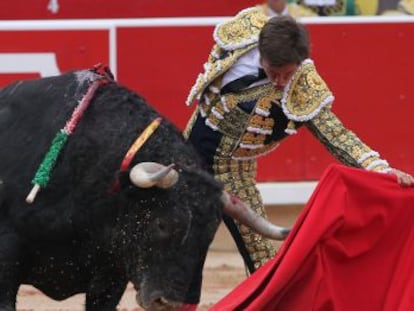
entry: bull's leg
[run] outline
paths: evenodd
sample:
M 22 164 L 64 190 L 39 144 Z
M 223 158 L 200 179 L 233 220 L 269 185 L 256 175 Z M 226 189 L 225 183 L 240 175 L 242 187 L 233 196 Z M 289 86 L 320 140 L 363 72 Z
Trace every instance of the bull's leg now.
M 116 273 L 109 275 L 106 273 L 94 277 L 91 282 L 87 293 L 86 294 L 86 311 L 115 311 L 118 304 L 126 288 L 127 284 L 127 279 Z
M 1 222 L 0 225 L 0 310 L 5 311 L 10 311 L 15 310 L 16 297 L 20 283 L 21 275 L 21 251 L 22 249 L 20 240 L 18 236 L 11 227 Z

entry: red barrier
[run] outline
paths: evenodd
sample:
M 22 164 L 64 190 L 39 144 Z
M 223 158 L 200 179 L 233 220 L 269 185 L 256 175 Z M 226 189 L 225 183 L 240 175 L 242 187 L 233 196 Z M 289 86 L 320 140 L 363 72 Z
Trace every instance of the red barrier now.
M 7 5 L 3 6 L 0 12 L 0 20 L 11 19 L 77 19 L 100 18 L 131 18 L 154 17 L 173 17 L 196 16 L 224 16 L 233 15 L 243 8 L 255 5 L 261 2 L 256 0 L 209 0 L 205 1 L 183 0 L 176 1 L 162 0 L 54 0 L 14 0 L 12 1 L 7 1 Z
M 148 20 L 76 21 L 68 23 L 50 22 L 39 22 L 40 24 L 0 22 L 0 85 L 22 78 L 29 78 L 56 71 L 60 72 L 80 68 L 88 68 L 99 62 L 108 62 L 116 72 L 119 82 L 137 91 L 182 129 L 192 110 L 184 105 L 184 101 L 191 86 L 202 67 L 213 41 L 211 35 L 215 20 L 201 19 L 161 20 Z M 414 129 L 410 127 L 411 117 L 414 113 L 414 95 L 411 76 L 414 71 L 414 46 L 411 42 L 414 36 L 414 23 L 406 20 L 387 19 L 339 18 L 334 22 L 330 19 L 307 20 L 312 39 L 312 56 L 320 73 L 325 79 L 336 97 L 334 109 L 346 125 L 360 135 L 363 140 L 380 153 L 395 167 L 414 172 L 414 149 L 410 147 L 410 138 L 414 133 Z M 297 135 L 282 143 L 281 147 L 270 155 L 260 160 L 259 181 L 292 181 L 317 179 L 328 164 L 336 160 L 304 129 Z M 7 61 L 10 54 L 15 56 L 14 62 Z M 43 61 L 49 64 L 50 68 L 43 65 Z M 25 24 L 30 31 L 24 30 Z M 25 54 L 28 58 L 23 61 Z

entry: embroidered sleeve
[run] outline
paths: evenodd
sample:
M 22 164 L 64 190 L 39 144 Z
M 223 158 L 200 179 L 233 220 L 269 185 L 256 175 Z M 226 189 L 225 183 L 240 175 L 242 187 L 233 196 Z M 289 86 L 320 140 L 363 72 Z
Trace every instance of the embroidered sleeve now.
M 350 166 L 363 168 L 370 171 L 387 172 L 391 169 L 387 161 L 381 159 L 379 153 L 372 150 L 365 144 L 351 131 L 344 127 L 341 122 L 331 110 L 329 106 L 325 106 L 317 116 L 305 123 L 307 127 L 325 146 L 334 156 L 344 164 Z

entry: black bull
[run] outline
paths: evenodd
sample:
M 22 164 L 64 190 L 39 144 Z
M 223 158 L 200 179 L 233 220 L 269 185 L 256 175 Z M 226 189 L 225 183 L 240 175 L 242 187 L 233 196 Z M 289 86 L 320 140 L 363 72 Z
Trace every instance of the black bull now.
M 179 176 L 175 184 L 165 189 L 157 187 L 141 188 L 132 183 L 128 172 L 119 172 L 120 165 L 128 148 L 149 123 L 160 115 L 138 95 L 114 83 L 103 85 L 97 91 L 73 134 L 69 138 L 52 172 L 50 181 L 30 206 L 24 201 L 32 186 L 31 181 L 55 135 L 65 124 L 92 81 L 99 77 L 91 71 L 78 71 L 55 77 L 15 83 L 0 90 L 0 310 L 14 310 L 18 287 L 23 283 L 32 284 L 57 301 L 78 293 L 86 292 L 86 310 L 114 310 L 125 289 L 127 282 L 131 281 L 139 292 L 138 301 L 146 308 L 153 310 L 172 309 L 185 299 L 194 272 L 203 262 L 209 245 L 220 221 L 223 207 L 222 186 L 203 170 L 194 150 L 183 139 L 180 132 L 168 121 L 164 121 L 133 158 L 130 169 L 140 162 L 156 162 L 166 165 L 174 163 Z M 113 186 L 116 181 L 120 187 L 115 191 Z M 236 202 L 226 197 L 226 202 Z

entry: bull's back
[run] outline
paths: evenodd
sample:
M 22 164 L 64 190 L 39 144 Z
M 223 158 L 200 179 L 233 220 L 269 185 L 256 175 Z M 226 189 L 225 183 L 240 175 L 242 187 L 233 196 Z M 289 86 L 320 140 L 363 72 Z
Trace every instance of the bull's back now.
M 25 226 L 31 221 L 33 228 L 41 228 L 53 225 L 58 228 L 66 226 L 70 232 L 72 227 L 80 223 L 82 227 L 92 220 L 100 221 L 94 215 L 107 207 L 114 198 L 106 199 L 124 157 L 129 148 L 150 122 L 160 115 L 137 94 L 114 83 L 110 83 L 99 87 L 86 111 L 59 156 L 47 187 L 41 191 L 29 210 L 24 200 L 32 186 L 31 182 L 38 168 L 49 148 L 56 133 L 66 125 L 79 101 L 87 91 L 90 84 L 89 70 L 49 78 L 17 83 L 0 90 L 0 122 L 3 128 L 0 134 L 0 177 L 6 186 L 8 195 L 12 202 L 9 206 L 17 216 L 15 221 Z M 138 162 L 155 161 L 164 164 L 175 163 L 182 166 L 198 166 L 195 151 L 186 144 L 180 132 L 169 122 L 165 120 L 139 151 L 130 166 Z
M 29 81 L 19 81 L 0 90 L 0 176 L 7 182 L 30 179 L 35 171 L 57 131 L 62 128 L 80 96 L 80 87 L 73 73 L 65 75 Z

